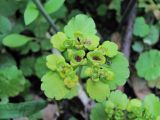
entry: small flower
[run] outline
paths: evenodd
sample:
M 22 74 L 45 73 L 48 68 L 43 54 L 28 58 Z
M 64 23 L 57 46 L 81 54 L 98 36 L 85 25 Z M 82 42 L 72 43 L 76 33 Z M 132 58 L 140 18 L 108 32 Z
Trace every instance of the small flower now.
M 68 76 L 67 74 L 67 76 L 64 80 L 64 85 L 65 83 L 66 87 L 70 89 L 76 87 L 78 82 L 78 77 L 75 72 L 71 72 L 71 74 L 70 72 Z
M 73 71 L 73 69 L 71 65 L 67 63 L 63 64 L 59 64 L 57 67 L 57 70 L 59 73 L 61 77 L 65 78 L 68 74 L 68 73 Z
M 96 49 L 99 44 L 99 42 L 100 38 L 98 36 L 94 35 L 92 36 L 87 36 L 84 41 L 84 47 L 88 49 L 88 50 L 92 50 Z
M 137 99 L 133 99 L 131 100 L 130 100 L 127 106 L 127 110 L 130 112 L 133 110 L 135 110 L 141 107 L 142 105 L 141 101 Z
M 85 51 L 83 50 L 77 50 L 69 49 L 67 50 L 68 54 L 68 57 L 72 66 L 74 66 L 83 65 L 87 63 L 87 61 L 84 57 L 85 55 Z
M 106 61 L 105 57 L 100 53 L 102 52 L 96 51 L 91 51 L 93 52 L 88 52 L 87 57 L 90 62 L 94 65 L 97 65 L 104 64 Z

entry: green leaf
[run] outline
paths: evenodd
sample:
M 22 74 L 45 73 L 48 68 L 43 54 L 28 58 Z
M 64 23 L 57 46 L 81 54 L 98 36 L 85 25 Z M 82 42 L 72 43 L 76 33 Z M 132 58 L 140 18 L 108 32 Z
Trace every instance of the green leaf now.
M 32 52 L 38 52 L 40 50 L 40 46 L 39 43 L 34 41 L 33 43 L 33 41 L 29 43 L 30 48 Z
M 157 26 L 153 26 L 153 24 L 150 28 L 150 31 L 148 35 L 146 35 L 148 36 L 144 38 L 143 41 L 145 44 L 152 45 L 156 44 L 158 41 L 160 31 L 159 33 L 159 29 L 160 30 Z
M 96 82 L 93 81 L 89 79 L 90 80 L 87 80 L 86 88 L 87 92 L 92 99 L 94 99 L 99 102 L 105 101 L 108 96 L 109 96 L 110 92 L 109 86 L 108 85 L 101 82 L 100 81 Z
M 48 70 L 48 68 L 46 66 L 46 56 L 42 56 L 42 57 L 37 58 L 35 65 L 35 73 L 40 79 Z
M 0 68 L 3 67 L 9 67 L 17 64 L 16 63 L 16 62 L 13 57 L 9 54 L 5 53 L 6 54 L 0 54 Z
M 140 42 L 134 42 L 133 46 L 132 44 L 132 49 L 136 52 L 141 53 L 142 52 L 144 48 L 142 43 Z
M 121 17 L 121 1 L 119 0 L 112 0 L 111 3 L 110 3 L 108 8 L 112 10 L 115 10 L 116 12 L 117 20 L 120 21 Z
M 145 78 L 145 80 L 151 81 L 149 80 L 155 80 L 160 77 L 160 52 L 157 50 L 151 50 L 146 52 L 145 52 L 140 55 L 137 62 L 136 63 L 136 69 L 139 76 Z
M 116 107 L 122 110 L 125 110 L 129 101 L 128 100 L 127 96 L 123 93 L 122 92 L 117 90 L 117 91 L 112 92 L 109 97 L 109 100 L 113 102 Z
M 47 104 L 44 100 L 34 100 L 36 101 L 32 101 L 20 103 L 14 103 L 0 104 L 0 119 L 7 119 L 23 117 L 30 117 L 28 116 L 32 115 L 37 112 L 43 109 Z
M 24 45 L 32 39 L 32 38 L 22 35 L 18 34 L 12 34 L 8 35 L 4 38 L 2 42 L 3 44 L 4 45 L 8 47 L 14 48 L 23 46 Z
M 109 85 L 110 89 L 114 89 L 118 86 L 121 86 L 125 84 L 127 80 L 127 79 L 129 76 L 129 67 L 128 69 L 129 64 L 127 58 L 124 56 L 125 55 L 119 52 L 117 55 L 109 60 L 107 60 L 106 68 L 107 67 L 113 72 L 115 77 L 114 78 L 113 80 L 107 81 L 105 82 Z
M 0 15 L 0 27 L 1 25 L 0 30 L 0 34 L 8 33 L 11 29 L 11 27 L 12 27 L 10 22 L 8 18 L 5 17 Z
M 47 97 L 53 99 L 59 100 L 67 98 L 69 98 L 69 99 L 77 95 L 77 92 L 72 92 L 76 90 L 74 89 L 78 87 L 76 87 L 71 89 L 68 89 L 65 85 L 63 80 L 57 72 L 49 72 L 43 76 L 42 79 L 41 89 L 42 89 Z
M 80 14 L 71 19 L 68 23 L 64 28 L 65 34 L 69 37 L 74 38 L 74 34 L 78 32 L 82 33 L 84 36 L 93 35 L 97 33 L 95 32 L 97 32 L 95 27 L 96 27 L 94 22 L 92 18 L 87 16 L 83 14 Z
M 155 94 L 151 94 L 147 96 L 146 96 L 144 100 L 144 105 L 147 110 L 155 116 L 156 116 L 160 115 L 160 109 L 159 111 L 160 107 L 160 102 L 159 98 L 154 95 Z
M 103 16 L 106 15 L 107 9 L 107 5 L 103 4 L 100 4 L 97 9 L 97 13 L 99 16 Z
M 68 14 L 68 10 L 66 6 L 64 5 L 62 5 L 57 11 L 51 14 L 51 17 L 54 19 L 63 19 L 67 16 L 68 18 L 67 12 Z M 58 22 L 58 21 L 57 20 L 57 22 Z M 64 25 L 63 24 L 63 26 L 64 26 Z
M 100 120 L 98 119 L 102 120 L 106 120 L 107 116 L 108 117 L 106 113 L 105 112 L 105 107 L 104 103 L 97 103 L 94 107 L 94 109 L 93 107 L 91 111 L 90 118 L 92 120 Z
M 24 86 L 26 82 L 26 81 L 21 71 L 16 68 L 18 67 L 14 66 L 9 66 L 11 67 L 6 67 L 0 68 L 0 98 L 7 97 L 13 97 L 17 95 L 24 90 Z
M 18 8 L 19 6 L 17 1 L 15 0 L 7 1 L 9 0 L 1 0 L 0 7 L 0 11 L 1 15 L 5 16 L 9 16 L 13 15 Z
M 25 76 L 30 76 L 34 73 L 34 69 L 35 59 L 34 57 L 26 57 L 28 58 L 23 58 L 20 62 L 20 68 Z
M 47 13 L 50 13 L 48 14 L 55 12 L 63 5 L 65 0 L 48 0 L 44 5 L 44 7 Z
M 40 46 L 42 50 L 50 50 L 52 47 L 52 45 L 51 45 L 49 40 L 48 39 L 44 39 L 46 40 L 42 40 L 40 43 Z
M 142 17 L 137 17 L 134 24 L 133 30 L 133 34 L 136 36 L 142 37 L 142 38 L 148 35 L 149 33 L 149 29 L 150 31 L 149 25 L 145 23 L 145 19 Z
M 33 2 L 29 2 L 26 9 L 25 8 L 24 16 L 24 20 L 26 25 L 28 25 L 34 21 L 38 16 L 39 15 L 39 11 L 37 10 L 36 6 Z

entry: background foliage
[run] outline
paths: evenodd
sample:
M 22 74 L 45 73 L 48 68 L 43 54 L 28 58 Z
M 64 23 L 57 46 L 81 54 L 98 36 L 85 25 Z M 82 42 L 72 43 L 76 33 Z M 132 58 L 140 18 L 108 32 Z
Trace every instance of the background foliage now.
M 133 0 L 128 1 L 126 0 L 95 0 L 91 2 L 87 0 L 41 0 L 41 2 L 46 12 L 52 19 L 54 23 L 50 24 L 43 15 L 42 12 L 35 3 L 40 0 L 1 0 L 0 3 L 0 101 L 1 99 L 0 108 L 0 119 L 5 119 L 26 117 L 31 120 L 46 119 L 45 115 L 51 116 L 50 119 L 79 120 L 88 119 L 90 109 L 85 107 L 91 107 L 89 104 L 85 105 L 80 97 L 75 97 L 71 100 L 52 101 L 45 97 L 44 93 L 40 90 L 41 80 L 42 76 L 49 70 L 46 66 L 46 56 L 50 54 L 53 46 L 51 45 L 50 40 L 51 36 L 57 32 L 57 30 L 63 31 L 63 29 L 70 19 L 78 14 L 82 13 L 92 17 L 95 22 L 99 38 L 100 36 L 100 44 L 106 40 L 110 40 L 116 43 L 118 46 L 124 53 L 129 52 L 130 57 L 129 58 L 130 69 L 131 73 L 127 83 L 120 88 L 129 98 L 144 98 L 145 95 L 152 93 L 159 97 L 160 79 L 160 65 L 159 61 L 160 55 L 160 43 L 159 39 L 160 31 L 160 0 L 137 0 L 136 2 Z M 131 37 L 128 42 L 125 41 L 129 33 Z M 130 42 L 129 50 L 125 51 L 124 47 L 128 46 Z M 30 106 L 35 106 L 35 109 L 29 110 Z M 131 29 L 127 29 L 131 22 Z M 49 115 L 47 111 L 53 111 Z M 152 104 L 146 100 L 148 105 Z M 157 105 L 156 101 L 152 106 Z M 143 91 L 145 92 L 136 92 L 139 90 Z M 121 68 L 114 67 L 120 70 L 121 72 Z M 134 17 L 129 17 L 133 14 Z M 96 31 L 89 31 L 94 33 Z

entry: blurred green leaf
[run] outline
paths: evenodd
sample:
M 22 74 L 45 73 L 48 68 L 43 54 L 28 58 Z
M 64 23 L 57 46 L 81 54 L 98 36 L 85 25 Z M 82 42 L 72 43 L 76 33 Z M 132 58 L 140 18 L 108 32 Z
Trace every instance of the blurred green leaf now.
M 13 15 L 18 8 L 19 6 L 18 2 L 15 0 L 1 0 L 0 3 L 0 14 L 4 16 L 9 16 Z
M 107 5 L 103 4 L 100 4 L 97 9 L 97 14 L 101 16 L 104 16 L 106 14 L 107 10 Z
M 145 23 L 145 21 L 144 17 L 137 17 L 134 24 L 133 29 L 133 34 L 136 36 L 142 37 L 142 38 L 148 35 L 149 33 L 149 29 L 150 31 L 149 25 Z
M 16 65 L 16 62 L 13 57 L 9 54 L 5 53 L 6 54 L 0 54 L 0 67 L 9 67 L 13 65 Z
M 11 30 L 11 26 L 12 27 L 10 22 L 8 18 L 0 15 L 0 34 L 9 32 Z
M 16 66 L 14 64 L 13 66 L 1 67 L 0 70 L 0 98 L 11 97 L 13 97 L 17 95 L 24 90 L 25 85 L 26 81 L 26 80 L 23 75 L 22 72 L 23 71 L 18 70 Z
M 67 7 L 64 5 L 60 7 L 57 11 L 52 14 L 51 13 L 52 18 L 58 19 L 63 18 L 65 18 L 68 11 Z
M 26 9 L 25 8 L 24 16 L 24 20 L 26 25 L 28 25 L 34 21 L 38 16 L 39 15 L 39 11 L 37 10 L 36 6 L 33 2 L 29 2 Z
M 8 35 L 4 38 L 2 42 L 3 44 L 4 45 L 8 47 L 14 48 L 23 46 L 24 45 L 29 41 L 33 38 L 31 38 L 23 35 L 17 34 L 11 34 L 9 35 Z
M 132 44 L 132 49 L 136 52 L 141 53 L 142 52 L 144 48 L 142 43 L 140 42 L 134 42 L 133 46 Z
M 151 51 L 147 51 L 141 54 L 138 59 L 136 63 L 136 67 L 138 75 L 148 81 L 152 81 L 153 79 L 153 81 L 159 78 L 160 76 L 160 51 L 156 50 L 149 50 Z
M 40 50 L 40 46 L 39 43 L 34 41 L 35 42 L 30 42 L 29 45 L 32 52 L 38 52 Z
M 159 33 L 160 29 L 156 26 L 153 26 L 153 24 L 150 28 L 149 34 L 143 39 L 144 43 L 149 45 L 153 45 L 157 43 L 158 41 L 159 36 L 160 32 Z
M 44 5 L 44 7 L 47 12 L 48 14 L 49 12 L 49 14 L 54 12 L 58 10 L 63 4 L 65 0 L 48 0 Z
M 46 66 L 46 56 L 42 56 L 42 57 L 37 58 L 35 65 L 35 73 L 40 79 L 48 70 L 48 68 Z
M 36 101 L 32 101 L 20 103 L 12 103 L 4 104 L 0 104 L 0 119 L 6 119 L 22 117 L 30 117 L 28 116 L 32 115 L 37 112 L 43 109 L 47 104 L 44 100 L 34 100 Z
M 35 59 L 34 57 L 26 57 L 28 58 L 23 58 L 20 62 L 20 68 L 25 76 L 30 76 L 34 73 L 34 69 Z
M 121 0 L 111 0 L 111 3 L 110 3 L 108 8 L 112 10 L 115 10 L 116 12 L 117 20 L 120 21 L 121 17 Z
M 42 40 L 40 43 L 41 49 L 44 50 L 49 50 L 53 47 L 52 46 L 49 40 L 45 39 L 47 40 Z

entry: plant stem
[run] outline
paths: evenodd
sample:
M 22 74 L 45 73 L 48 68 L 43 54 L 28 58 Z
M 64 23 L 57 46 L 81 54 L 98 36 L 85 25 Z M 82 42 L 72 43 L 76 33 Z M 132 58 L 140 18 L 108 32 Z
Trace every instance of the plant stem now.
M 126 30 L 126 32 L 124 38 L 122 49 L 123 52 L 128 59 L 129 59 L 130 55 L 130 49 L 132 41 L 132 38 L 133 26 L 136 15 L 136 4 L 134 4 L 134 5 L 129 16 L 128 23 Z
M 55 24 L 52 18 L 48 15 L 43 6 L 41 2 L 39 1 L 41 0 L 32 0 L 35 4 L 40 12 L 47 21 L 51 26 L 55 32 L 58 32 L 59 30 Z

